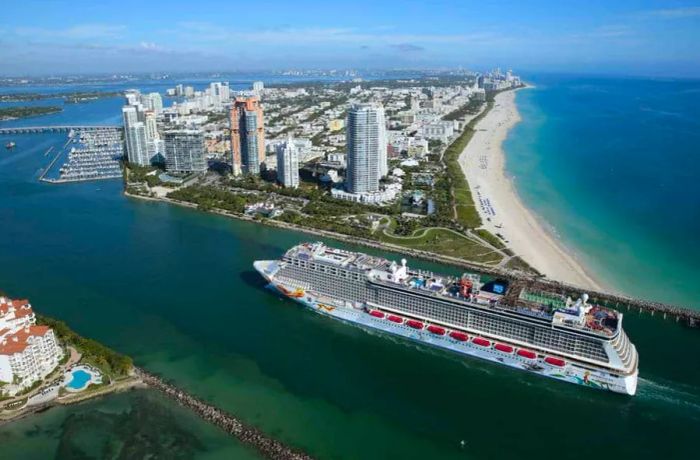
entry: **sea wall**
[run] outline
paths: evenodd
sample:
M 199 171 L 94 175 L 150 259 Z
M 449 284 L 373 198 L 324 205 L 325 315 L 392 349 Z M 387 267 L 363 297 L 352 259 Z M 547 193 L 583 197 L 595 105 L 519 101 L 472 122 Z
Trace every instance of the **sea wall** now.
M 700 310 L 690 308 L 671 305 L 660 302 L 638 299 L 619 294 L 585 290 L 577 286 L 533 275 L 520 271 L 487 265 L 458 258 L 405 247 L 397 245 L 342 234 L 269 219 L 257 220 L 245 215 L 241 215 L 222 210 L 215 209 L 207 211 L 224 216 L 324 237 L 380 250 L 397 252 L 417 258 L 434 262 L 439 262 L 495 277 L 502 277 L 528 286 L 568 294 L 577 295 L 584 291 L 588 293 L 591 300 L 613 308 L 623 308 L 663 315 L 664 318 L 670 316 L 678 321 L 681 320 L 691 327 L 700 327 Z M 165 197 L 156 198 L 132 194 L 125 192 L 126 196 L 153 201 L 160 201 L 196 209 L 198 205 Z
M 204 420 L 217 426 L 235 437 L 240 441 L 256 449 L 267 458 L 285 460 L 304 460 L 313 458 L 304 453 L 293 449 L 267 436 L 257 429 L 245 424 L 232 415 L 216 407 L 193 396 L 181 389 L 153 374 L 139 368 L 135 368 L 135 373 L 150 387 L 162 393 L 182 406 L 191 410 Z

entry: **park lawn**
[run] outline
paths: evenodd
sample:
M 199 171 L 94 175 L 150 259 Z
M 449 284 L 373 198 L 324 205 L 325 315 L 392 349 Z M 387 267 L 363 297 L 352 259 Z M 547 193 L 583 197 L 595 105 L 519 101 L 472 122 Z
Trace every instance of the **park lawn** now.
M 449 256 L 461 258 L 465 260 L 489 264 L 495 264 L 503 260 L 501 255 L 464 236 L 460 236 L 450 231 L 437 228 L 432 228 L 425 231 L 422 229 L 415 231 L 416 237 L 406 238 L 391 236 L 382 233 L 380 237 L 382 241 L 414 249 L 426 251 Z

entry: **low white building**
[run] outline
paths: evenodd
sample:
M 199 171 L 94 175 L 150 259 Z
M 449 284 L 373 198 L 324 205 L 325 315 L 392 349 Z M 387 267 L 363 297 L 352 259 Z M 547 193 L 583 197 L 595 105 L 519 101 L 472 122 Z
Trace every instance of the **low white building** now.
M 13 395 L 22 390 L 28 388 L 37 381 L 46 377 L 57 367 L 63 355 L 63 351 L 59 345 L 54 333 L 49 327 L 36 325 L 36 318 L 31 306 L 27 300 L 12 300 L 0 296 L 0 382 L 7 383 L 2 388 L 1 392 L 9 395 Z
M 339 188 L 335 188 L 331 189 L 331 194 L 333 198 L 369 204 L 385 204 L 394 201 L 401 192 L 402 186 L 399 182 L 384 185 L 380 190 L 369 192 L 351 193 Z

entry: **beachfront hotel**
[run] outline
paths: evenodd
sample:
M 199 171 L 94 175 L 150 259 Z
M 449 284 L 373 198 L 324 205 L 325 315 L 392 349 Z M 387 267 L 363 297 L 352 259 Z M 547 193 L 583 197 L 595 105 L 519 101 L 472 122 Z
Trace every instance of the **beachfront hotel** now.
M 63 351 L 59 345 L 54 333 L 49 327 L 36 325 L 36 317 L 28 300 L 14 300 L 4 297 L 0 297 L 0 394 L 12 396 L 50 374 L 58 365 L 63 355 Z

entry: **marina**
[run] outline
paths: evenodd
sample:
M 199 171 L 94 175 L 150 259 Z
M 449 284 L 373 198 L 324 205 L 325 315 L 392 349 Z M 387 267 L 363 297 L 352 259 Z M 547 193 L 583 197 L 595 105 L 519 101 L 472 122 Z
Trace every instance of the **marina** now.
M 122 175 L 120 161 L 123 155 L 123 143 L 121 130 L 113 128 L 96 130 L 77 128 L 69 131 L 68 140 L 64 146 L 44 172 L 40 178 L 41 181 L 52 183 L 61 183 L 100 180 L 120 178 Z M 56 172 L 56 165 L 62 157 L 63 162 Z

